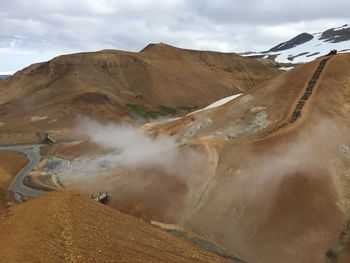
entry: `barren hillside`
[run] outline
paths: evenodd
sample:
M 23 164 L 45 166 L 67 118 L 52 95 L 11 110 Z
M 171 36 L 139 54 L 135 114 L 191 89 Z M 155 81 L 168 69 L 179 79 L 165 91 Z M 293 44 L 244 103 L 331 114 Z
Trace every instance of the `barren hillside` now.
M 116 211 L 86 197 L 64 192 L 55 192 L 11 208 L 0 214 L 0 235 L 7 240 L 0 246 L 1 261 L 5 262 L 54 262 L 187 262 L 227 262 L 225 260 L 187 244 L 184 240 L 171 236 L 163 231 L 140 220 Z
M 338 259 L 349 261 L 348 254 L 350 207 L 349 177 L 350 153 L 349 125 L 350 81 L 350 54 L 342 54 L 330 58 L 324 62 L 320 59 L 283 74 L 248 92 L 244 95 L 220 107 L 199 112 L 172 122 L 153 124 L 145 127 L 150 133 L 157 134 L 166 133 L 176 137 L 178 141 L 190 147 L 207 147 L 207 157 L 212 163 L 212 173 L 205 176 L 201 184 L 191 185 L 193 192 L 201 191 L 200 198 L 187 200 L 191 204 L 183 223 L 192 228 L 198 228 L 223 244 L 230 247 L 244 259 L 253 262 L 282 262 L 311 262 L 334 262 Z
M 263 60 L 251 60 L 232 53 L 225 53 L 185 50 L 162 44 L 151 44 L 139 53 L 110 50 L 105 50 L 97 52 L 72 54 L 58 57 L 48 62 L 33 65 L 15 74 L 11 79 L 0 81 L 0 131 L 5 137 L 9 133 L 20 132 L 22 137 L 35 138 L 35 131 L 50 130 L 63 130 L 72 126 L 79 115 L 89 116 L 99 119 L 118 121 L 131 121 L 135 119 L 150 119 L 170 115 L 185 113 L 192 109 L 204 106 L 223 97 L 239 93 L 254 88 L 256 84 L 279 74 L 279 70 L 272 65 Z M 28 134 L 24 134 L 23 127 L 24 125 Z
M 205 161 L 180 174 L 154 168 L 115 171 L 110 177 L 100 177 L 98 184 L 109 190 L 116 199 L 111 205 L 128 212 L 163 221 L 181 224 L 188 229 L 210 237 L 228 248 L 242 259 L 248 262 L 296 262 L 334 262 L 342 260 L 348 261 L 350 206 L 349 178 L 350 160 L 349 118 L 350 114 L 350 54 L 341 54 L 312 62 L 280 75 L 247 92 L 243 95 L 221 106 L 191 114 L 180 119 L 148 124 L 143 127 L 150 136 L 157 137 L 167 134 L 178 142 L 181 156 L 176 165 L 178 172 L 188 166 L 192 159 L 186 155 L 186 150 L 192 149 L 205 156 Z M 84 187 L 96 190 L 92 184 Z

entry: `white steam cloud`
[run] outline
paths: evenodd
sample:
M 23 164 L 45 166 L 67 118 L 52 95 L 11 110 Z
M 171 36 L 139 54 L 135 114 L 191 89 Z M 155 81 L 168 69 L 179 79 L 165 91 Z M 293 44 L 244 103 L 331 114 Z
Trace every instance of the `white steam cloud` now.
M 114 160 L 117 163 L 129 167 L 135 167 L 147 165 L 157 165 L 166 168 L 168 164 L 177 158 L 178 151 L 176 151 L 177 145 L 174 139 L 168 136 L 165 137 L 153 138 L 147 136 L 140 130 L 132 126 L 111 124 L 105 125 L 99 123 L 95 121 L 85 119 L 82 126 L 83 126 L 91 142 L 95 143 L 107 149 L 117 151 L 115 155 L 110 155 L 106 158 Z
M 200 152 L 203 148 L 196 149 L 189 147 L 179 146 L 171 136 L 149 137 L 140 129 L 131 125 L 104 124 L 85 118 L 79 122 L 78 129 L 92 143 L 100 148 L 95 154 L 85 155 L 73 160 L 67 169 L 60 174 L 60 179 L 67 188 L 91 193 L 97 191 L 108 191 L 116 202 L 119 210 L 124 202 L 130 202 L 132 207 L 140 206 L 143 216 L 149 209 L 153 219 L 159 215 L 158 220 L 166 218 L 174 219 L 179 216 L 187 200 L 188 196 L 192 195 L 192 186 L 204 181 L 209 169 L 204 155 Z M 129 206 L 126 210 L 130 212 Z

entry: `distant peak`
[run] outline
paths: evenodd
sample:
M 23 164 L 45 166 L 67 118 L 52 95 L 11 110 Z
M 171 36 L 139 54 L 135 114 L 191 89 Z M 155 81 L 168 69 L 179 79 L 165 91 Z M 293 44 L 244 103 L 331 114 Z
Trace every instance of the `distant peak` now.
M 313 39 L 314 36 L 308 33 L 306 33 L 304 32 L 291 39 L 288 41 L 281 43 L 274 47 L 269 50 L 270 51 L 280 51 L 289 49 L 309 41 Z
M 139 52 L 143 52 L 148 51 L 155 48 L 172 48 L 172 49 L 176 48 L 176 47 L 166 44 L 162 42 L 158 43 L 151 43 L 149 44 Z

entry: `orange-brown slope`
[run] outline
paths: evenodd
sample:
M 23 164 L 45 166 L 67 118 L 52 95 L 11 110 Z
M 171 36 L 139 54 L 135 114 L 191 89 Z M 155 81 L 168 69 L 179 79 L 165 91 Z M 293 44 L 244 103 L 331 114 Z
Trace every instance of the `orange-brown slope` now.
M 109 50 L 60 56 L 48 62 L 32 66 L 18 73 L 12 78 L 1 83 L 0 90 L 0 106 L 1 120 L 4 124 L 0 127 L 1 131 L 20 131 L 25 126 L 29 130 L 57 129 L 59 127 L 70 127 L 78 115 L 87 115 L 96 118 L 124 121 L 130 121 L 134 116 L 151 117 L 167 114 L 204 106 L 218 99 L 250 89 L 262 81 L 279 74 L 279 70 L 262 61 L 247 59 L 235 54 L 200 51 L 191 51 L 160 44 L 137 53 Z
M 25 166 L 27 162 L 27 158 L 23 155 L 15 153 L 9 152 L 0 152 L 0 210 L 6 206 L 6 202 L 10 201 L 11 200 L 9 191 L 8 190 L 9 185 L 18 172 Z
M 6 262 L 202 262 L 226 262 L 225 260 L 187 244 L 184 240 L 173 237 L 158 229 L 142 221 L 114 210 L 98 203 L 86 197 L 64 192 L 54 192 L 11 208 L 0 215 L 0 234 L 4 241 L 0 249 L 1 261 Z
M 319 66 L 321 59 L 299 67 L 270 80 L 240 97 L 220 107 L 196 113 L 177 120 L 148 125 L 144 128 L 150 135 L 167 134 L 174 137 L 186 147 L 203 148 L 211 167 L 207 173 L 200 173 L 196 180 L 184 180 L 186 187 L 184 207 L 177 209 L 177 215 L 182 214 L 184 218 L 178 221 L 189 228 L 209 236 L 249 262 L 306 262 L 325 262 L 333 252 L 338 259 L 349 260 L 347 253 L 350 233 L 350 182 L 349 178 L 350 162 L 350 127 L 349 123 L 350 113 L 350 54 L 341 54 L 331 58 L 323 69 L 297 121 L 288 124 L 279 130 L 267 135 L 266 131 L 271 131 L 281 123 L 288 122 Z M 141 200 L 146 200 L 152 205 L 152 192 L 139 193 Z
M 241 251 L 246 251 L 247 259 L 253 260 L 252 254 L 248 255 L 245 245 L 253 245 L 256 249 L 254 253 L 256 259 L 262 262 L 279 262 L 282 257 L 287 262 L 321 262 L 326 260 L 326 252 L 330 249 L 335 250 L 341 255 L 343 247 L 339 247 L 338 237 L 348 223 L 350 210 L 348 202 L 350 197 L 348 176 L 349 156 L 347 151 L 349 143 L 349 124 L 347 120 L 350 113 L 347 109 L 350 91 L 349 75 L 350 55 L 343 55 L 332 58 L 325 67 L 315 87 L 314 93 L 308 101 L 299 120 L 266 138 L 260 138 L 258 133 L 241 135 L 254 140 L 247 144 L 246 140 L 227 142 L 220 152 L 221 159 L 218 165 L 214 181 L 219 185 L 230 185 L 230 191 L 239 191 L 232 195 L 227 205 L 235 210 L 227 210 L 226 216 L 233 218 L 238 214 L 244 215 L 239 219 L 234 219 L 235 223 L 242 231 L 241 239 L 233 240 L 227 238 L 224 242 Z M 271 123 L 266 129 L 278 122 L 289 118 L 298 100 L 303 92 L 299 91 L 293 96 L 287 95 L 295 83 L 305 81 L 300 87 L 304 89 L 316 68 L 314 64 L 301 67 L 302 71 L 278 89 L 285 92 L 285 96 L 274 93 L 274 104 L 267 105 L 267 112 Z M 204 218 L 199 216 L 214 212 L 209 210 L 205 211 L 208 207 L 214 207 L 215 199 L 220 198 L 214 191 L 208 194 L 206 206 L 194 218 Z M 213 226 L 212 230 L 218 235 L 224 231 Z M 271 114 L 281 112 L 275 121 Z M 308 74 L 309 78 L 305 79 L 301 73 Z M 285 75 L 295 75 L 297 71 Z M 194 225 L 202 224 L 195 220 Z M 268 100 L 254 102 L 261 103 Z M 279 105 L 278 110 L 274 105 Z M 237 189 L 243 189 L 242 193 Z

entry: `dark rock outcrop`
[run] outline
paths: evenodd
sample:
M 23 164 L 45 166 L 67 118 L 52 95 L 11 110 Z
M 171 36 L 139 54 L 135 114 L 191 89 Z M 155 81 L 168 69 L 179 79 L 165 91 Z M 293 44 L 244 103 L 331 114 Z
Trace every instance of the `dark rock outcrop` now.
M 286 50 L 294 47 L 309 41 L 313 39 L 313 35 L 306 33 L 302 33 L 288 41 L 281 43 L 274 47 L 269 50 L 270 51 L 274 52 L 279 51 Z
M 350 40 L 350 27 L 346 28 L 340 29 L 339 30 L 335 30 L 334 28 L 324 31 L 321 36 L 320 39 L 325 41 L 333 43 L 337 43 L 345 41 Z M 345 28 L 348 25 L 344 25 Z

